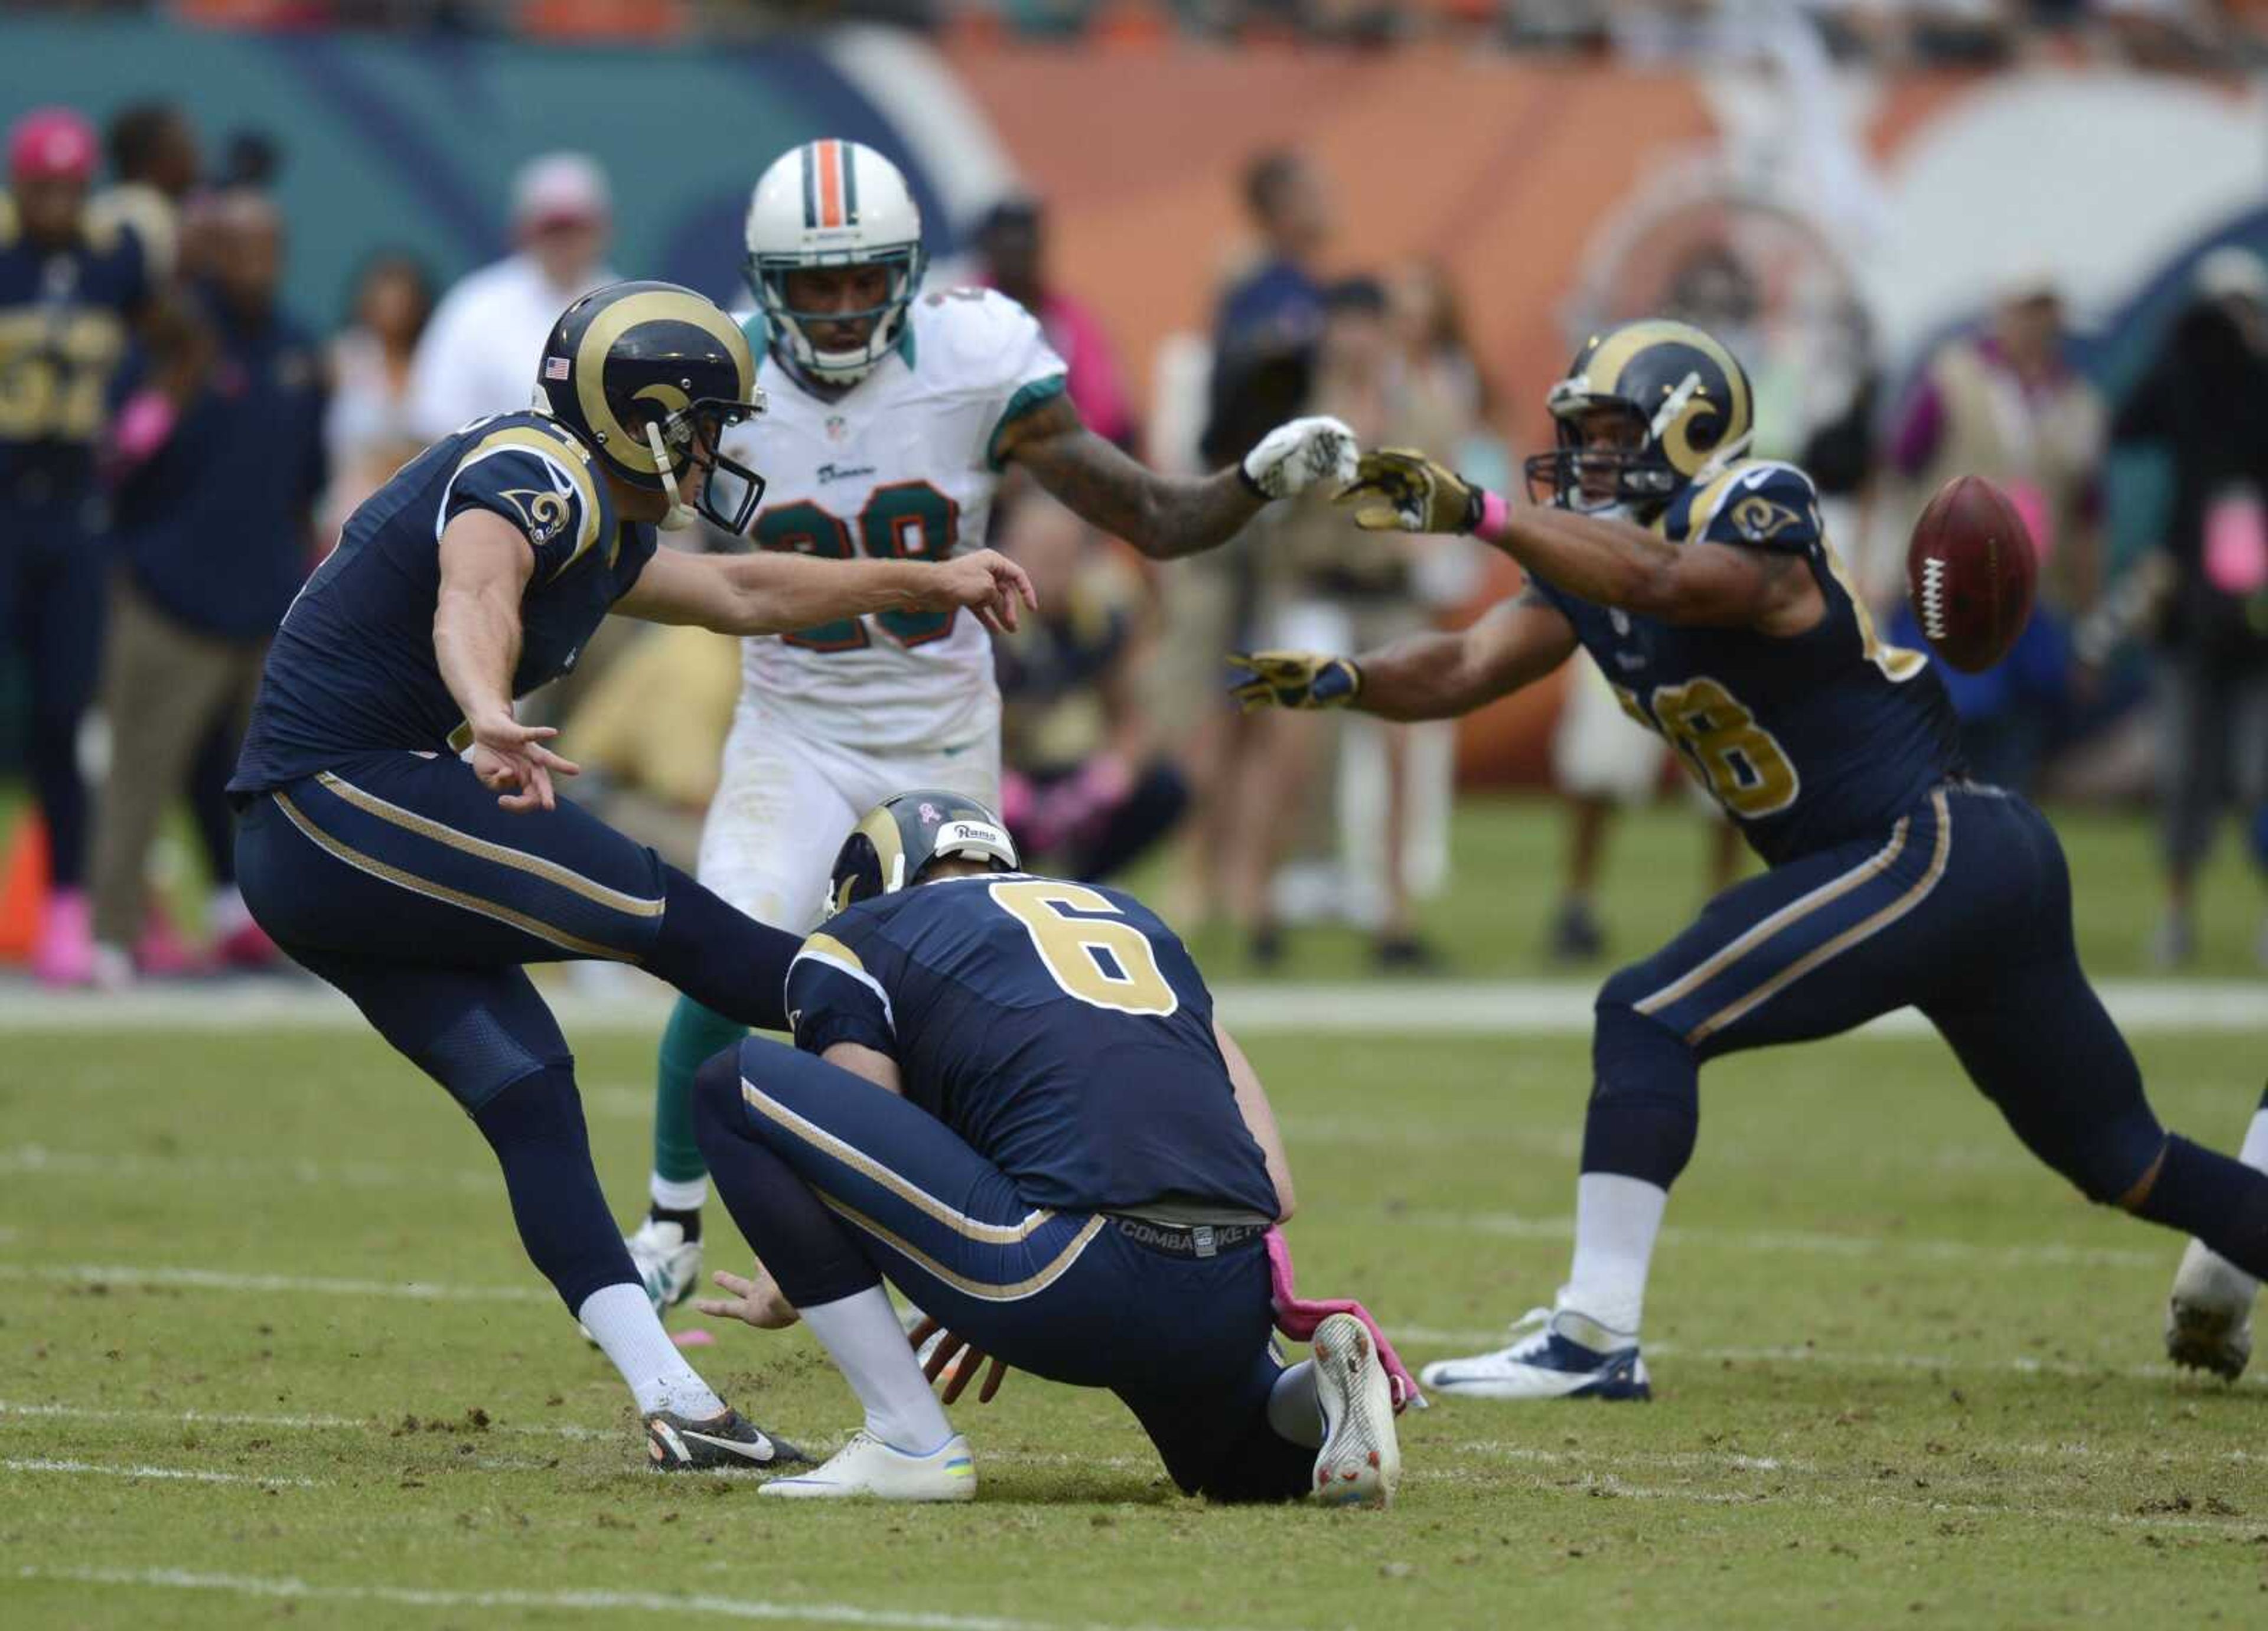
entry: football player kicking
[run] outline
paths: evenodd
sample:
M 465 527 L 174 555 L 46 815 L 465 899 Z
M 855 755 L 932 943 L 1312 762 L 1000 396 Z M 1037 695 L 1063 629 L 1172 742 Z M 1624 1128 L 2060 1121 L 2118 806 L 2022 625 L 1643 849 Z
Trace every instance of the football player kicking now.
M 943 567 L 657 554 L 655 529 L 689 522 L 693 497 L 724 525 L 746 524 L 716 507 L 703 478 L 736 468 L 750 503 L 761 482 L 717 450 L 723 430 L 760 408 L 752 357 L 739 327 L 709 300 L 670 284 L 632 282 L 597 290 L 563 314 L 542 350 L 536 410 L 484 418 L 432 445 L 357 510 L 276 633 L 235 778 L 241 885 L 252 914 L 292 958 L 347 994 L 387 1040 L 448 1090 L 497 1152 L 525 1249 L 632 1389 L 658 1468 L 775 1464 L 798 1457 L 726 1407 L 670 1344 L 610 1217 L 593 1168 L 568 1046 L 520 965 L 575 957 L 630 961 L 749 1024 L 784 1025 L 781 988 L 796 939 L 745 917 L 644 849 L 556 797 L 552 781 L 577 768 L 545 745 L 554 732 L 516 722 L 513 698 L 558 676 L 608 612 L 744 635 L 871 612 L 969 612 L 1012 625 L 1022 575 L 997 555 L 976 555 Z
M 1020 873 L 1013 843 L 990 811 L 945 790 L 899 794 L 868 813 L 841 848 L 832 878 L 838 910 L 798 951 L 787 980 L 795 1047 L 752 1039 L 703 1064 L 696 1075 L 697 1128 L 720 1197 L 762 1261 L 755 1282 L 718 1275 L 732 1297 L 700 1301 L 702 1311 L 767 1327 L 807 1322 L 865 1409 L 864 1429 L 817 1471 L 764 1485 L 772 1496 L 968 1500 L 976 1486 L 968 1444 L 950 1427 L 881 1285 L 886 1277 L 953 1331 L 939 1358 L 973 1345 L 961 1380 L 993 1358 L 981 1397 L 989 1400 L 1008 1363 L 1071 1385 L 1111 1389 L 1137 1415 L 1181 1489 L 1224 1500 L 1385 1504 L 1398 1478 L 1392 1352 L 1359 1307 L 1343 1304 L 1313 1327 L 1313 1358 L 1286 1368 L 1270 1353 L 1271 1311 L 1294 1305 L 1271 1231 L 1293 1210 L 1292 1179 L 1267 1098 L 1252 1068 L 1213 1017 L 1210 995 L 1182 944 L 1160 920 L 1123 893 Z
M 1086 520 L 1157 558 L 1191 553 L 1223 542 L 1268 503 L 1324 479 L 1337 486 L 1353 475 L 1354 438 L 1336 420 L 1300 419 L 1276 430 L 1236 468 L 1192 481 L 1158 476 L 1086 428 L 1065 393 L 1065 368 L 1031 314 L 1004 295 L 976 288 L 924 292 L 923 222 L 902 173 L 873 148 L 833 139 L 795 148 L 769 166 L 755 187 L 746 220 L 746 272 L 758 306 L 747 325 L 770 407 L 758 436 L 770 486 L 752 533 L 764 549 L 936 562 L 982 544 L 1000 473 L 1013 463 Z M 819 921 L 834 844 L 864 811 L 905 786 L 937 786 L 998 807 L 1000 705 L 987 632 L 949 610 L 821 621 L 744 645 L 744 683 L 700 848 L 697 877 L 740 910 L 801 933 Z M 694 1069 L 746 1032 L 730 1018 L 688 997 L 678 1003 L 659 1045 L 651 1208 L 630 1245 L 661 1307 L 689 1297 L 700 1279 L 700 1210 L 708 1191 L 690 1106 Z
M 1366 528 L 1479 534 L 1527 569 L 1530 586 L 1462 633 L 1423 635 L 1357 658 L 1277 651 L 1248 657 L 1248 702 L 1299 708 L 1350 706 L 1401 720 L 1456 716 L 1544 676 L 1584 645 L 1636 717 L 1674 744 L 1771 869 L 1715 898 L 1694 924 L 1649 959 L 1614 974 L 1598 995 L 1572 1267 L 1553 1307 L 1529 1314 L 1501 1351 L 1428 1365 L 1422 1379 L 1447 1393 L 1510 1399 L 1648 1396 L 1638 1337 L 1646 1275 L 1669 1189 L 1694 1150 L 1700 1065 L 1741 1049 L 1830 1036 L 1908 1004 L 1923 1011 L 2025 1144 L 2091 1198 L 2193 1234 L 2251 1275 L 2268 1268 L 2268 1176 L 2166 1132 L 2148 1106 L 2134 1059 L 2082 973 L 2073 945 L 2068 873 L 2055 833 L 2028 802 L 1964 775 L 1946 692 L 1921 654 L 1882 646 L 1822 533 L 1812 483 L 1792 466 L 1742 459 L 1752 429 L 1750 386 L 1738 362 L 1709 334 L 1683 324 L 1651 320 L 1593 338 L 1549 396 L 1559 446 L 1528 461 L 1528 481 L 1550 506 L 1514 508 L 1415 452 L 1373 455 L 1349 497 Z

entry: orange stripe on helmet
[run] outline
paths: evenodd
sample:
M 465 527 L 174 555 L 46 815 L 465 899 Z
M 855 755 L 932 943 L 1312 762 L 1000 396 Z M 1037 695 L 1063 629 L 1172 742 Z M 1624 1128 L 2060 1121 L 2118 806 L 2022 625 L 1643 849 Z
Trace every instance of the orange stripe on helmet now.
M 821 224 L 826 227 L 838 227 L 845 224 L 843 179 L 843 156 L 840 141 L 828 140 L 818 143 Z

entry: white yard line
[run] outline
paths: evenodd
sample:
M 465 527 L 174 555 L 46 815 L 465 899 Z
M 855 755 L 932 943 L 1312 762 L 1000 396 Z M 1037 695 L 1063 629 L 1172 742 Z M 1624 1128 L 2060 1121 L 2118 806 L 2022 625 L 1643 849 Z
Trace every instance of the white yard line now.
M 96 1407 L 0 1400 L 0 1418 L 44 1419 L 188 1427 L 247 1427 L 269 1430 L 305 1432 L 344 1431 L 394 1433 L 401 1422 L 375 1416 L 360 1418 L 323 1414 L 269 1414 Z M 629 1440 L 634 1430 L 629 1424 L 612 1431 L 567 1423 L 491 1423 L 483 1429 L 463 1428 L 466 1435 L 493 1433 L 586 1442 L 610 1439 Z M 458 1425 L 446 1417 L 419 1417 L 419 1432 L 432 1430 L 446 1435 Z
M 460 1591 L 412 1587 L 324 1584 L 291 1577 L 251 1576 L 166 1569 L 53 1568 L 29 1564 L 12 1571 L 18 1580 L 210 1592 L 259 1598 L 344 1603 L 379 1603 L 411 1607 L 472 1610 L 496 1608 L 567 1612 L 702 1615 L 728 1620 L 885 1627 L 896 1631 L 1116 1631 L 1111 1627 L 1084 1624 L 870 1607 L 821 1601 L 773 1601 L 754 1598 L 598 1590 L 531 1591 Z
M 1712 1363 L 1799 1363 L 1831 1370 L 1881 1370 L 1958 1374 L 1993 1374 L 2097 1378 L 2112 1376 L 2163 1383 L 2177 1380 L 2180 1374 L 2168 1363 L 2122 1364 L 2108 1361 L 2095 1363 L 2028 1356 L 1989 1357 L 1901 1352 L 1847 1351 L 1804 1346 L 1709 1347 L 1648 1340 L 1644 1346 L 1648 1357 Z M 1446 1348 L 1484 1351 L 1506 1345 L 1507 1329 L 1445 1328 L 1388 1323 L 1388 1335 L 1414 1348 Z M 2268 1386 L 2268 1376 L 2255 1371 L 2235 1385 L 2247 1388 Z
M 2076 1246 L 2060 1243 L 1992 1245 L 1943 1238 L 1905 1238 L 1895 1234 L 1866 1236 L 1796 1231 L 1746 1231 L 1670 1225 L 1662 1230 L 1660 1239 L 1666 1245 L 1683 1244 L 1755 1253 L 1790 1253 L 1856 1258 L 1887 1256 L 2006 1267 L 2107 1267 L 2172 1269 L 2178 1256 L 2164 1249 Z M 1572 1239 L 1572 1218 L 1563 1216 L 1540 1217 L 1503 1213 L 1407 1210 L 1388 1217 L 1385 1226 L 1476 1233 L 1511 1238 L 1558 1241 Z
M 1218 1011 L 1240 1034 L 1301 1036 L 1429 1035 L 1588 1035 L 1596 982 L 1507 981 L 1227 985 L 1217 991 Z M 115 1033 L 266 1032 L 278 1031 L 359 1031 L 367 1027 L 358 1013 L 338 994 L 311 981 L 266 979 L 204 982 L 113 995 L 47 992 L 24 980 L 0 981 L 0 1033 L 38 1031 Z M 2112 981 L 2097 987 L 2117 1024 L 2130 1033 L 2268 1032 L 2268 985 L 2257 981 Z M 655 983 L 630 994 L 595 995 L 564 984 L 546 988 L 546 997 L 570 1030 L 658 1032 L 668 1013 L 671 995 Z M 1926 1035 L 1928 1025 L 1910 1010 L 1874 1022 L 1867 1034 Z
M 0 1468 L 14 1473 L 112 1476 L 134 1480 L 173 1480 L 217 1484 L 239 1484 L 272 1487 L 322 1488 L 327 1481 L 295 1477 L 270 1477 L 141 1465 L 114 1465 L 45 1458 L 0 1458 Z
M 185 1155 L 154 1156 L 129 1151 L 63 1150 L 35 1143 L 0 1149 L 0 1177 L 41 1177 L 138 1182 L 152 1179 L 181 1179 L 351 1188 L 442 1187 L 486 1194 L 497 1190 L 501 1180 L 495 1171 L 364 1162 L 325 1163 L 302 1159 L 266 1160 Z
M 525 1285 L 491 1287 L 420 1282 L 394 1282 L 243 1273 L 184 1267 L 141 1267 L 86 1264 L 37 1265 L 0 1263 L 0 1281 L 172 1288 L 283 1295 L 313 1295 L 420 1301 L 497 1301 L 557 1304 L 556 1296 L 547 1289 Z

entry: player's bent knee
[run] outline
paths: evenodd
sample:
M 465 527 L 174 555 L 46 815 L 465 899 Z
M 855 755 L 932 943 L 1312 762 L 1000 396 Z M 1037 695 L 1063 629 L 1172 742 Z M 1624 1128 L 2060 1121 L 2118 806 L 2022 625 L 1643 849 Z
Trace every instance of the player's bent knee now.
M 714 1054 L 699 1066 L 694 1076 L 695 1131 L 697 1143 L 712 1168 L 718 1164 L 719 1150 L 727 1150 L 740 1136 L 743 1122 L 738 1044 Z

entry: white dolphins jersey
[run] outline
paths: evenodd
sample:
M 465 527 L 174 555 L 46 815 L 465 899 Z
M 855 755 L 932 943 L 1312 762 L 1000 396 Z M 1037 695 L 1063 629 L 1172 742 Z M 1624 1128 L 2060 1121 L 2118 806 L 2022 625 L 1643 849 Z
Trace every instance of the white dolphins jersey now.
M 903 342 L 864 380 L 832 402 L 810 394 L 769 352 L 760 317 L 747 321 L 768 406 L 763 415 L 730 433 L 726 450 L 764 475 L 769 484 L 750 537 L 761 547 L 829 557 L 941 559 L 982 547 L 1000 467 L 998 443 L 1002 428 L 1063 391 L 1066 369 L 1028 312 L 994 290 L 958 289 L 919 294 L 909 310 Z M 743 705 L 756 704 L 792 731 L 854 750 L 956 749 L 997 731 L 998 706 L 990 635 L 970 613 L 887 613 L 743 642 Z

